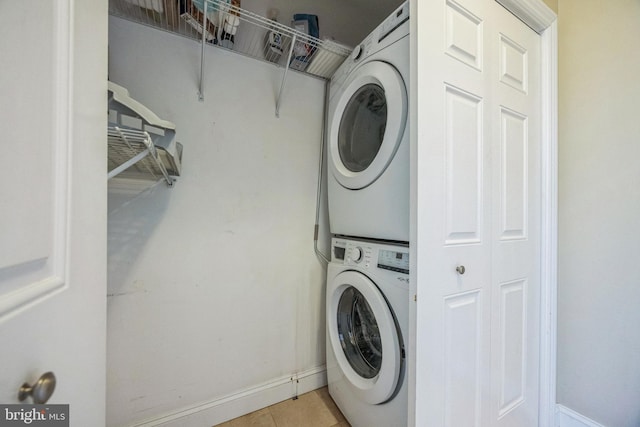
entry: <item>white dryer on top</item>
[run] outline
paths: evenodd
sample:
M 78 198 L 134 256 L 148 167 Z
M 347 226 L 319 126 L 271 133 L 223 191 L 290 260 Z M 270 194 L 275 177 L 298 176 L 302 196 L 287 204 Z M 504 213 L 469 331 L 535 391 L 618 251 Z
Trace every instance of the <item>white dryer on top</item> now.
M 409 238 L 409 142 L 408 119 L 409 49 L 409 4 L 404 3 L 366 38 L 353 52 L 335 73 L 330 84 L 328 119 L 328 188 L 330 228 L 331 234 L 408 242 Z

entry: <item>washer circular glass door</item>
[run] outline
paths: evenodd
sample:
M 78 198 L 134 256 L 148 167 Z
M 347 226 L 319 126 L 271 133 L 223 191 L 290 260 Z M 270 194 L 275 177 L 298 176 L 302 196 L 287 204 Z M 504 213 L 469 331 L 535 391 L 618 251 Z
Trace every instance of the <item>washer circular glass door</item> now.
M 393 158 L 404 135 L 407 115 L 407 95 L 402 77 L 396 69 L 388 63 L 380 61 L 371 61 L 354 70 L 345 82 L 342 92 L 335 103 L 330 114 L 329 147 L 333 175 L 342 186 L 351 189 L 361 189 L 373 183 L 385 170 Z
M 339 367 L 351 386 L 354 394 L 361 400 L 370 404 L 378 404 L 383 403 L 393 396 L 399 381 L 402 360 L 399 334 L 394 317 L 385 298 L 375 284 L 365 275 L 356 271 L 347 270 L 337 275 L 328 286 L 327 293 L 327 308 L 328 336 Z

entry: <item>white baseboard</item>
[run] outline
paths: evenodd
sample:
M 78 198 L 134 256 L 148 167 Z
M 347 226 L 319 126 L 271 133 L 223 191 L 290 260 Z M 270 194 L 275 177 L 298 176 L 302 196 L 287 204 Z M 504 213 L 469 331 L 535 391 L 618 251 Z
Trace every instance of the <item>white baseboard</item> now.
M 556 427 L 606 427 L 601 424 L 594 421 L 562 405 L 557 404 L 556 407 Z
M 322 366 L 302 372 L 275 379 L 221 398 L 189 407 L 132 425 L 131 427 L 193 427 L 212 426 L 249 413 L 322 387 L 327 384 L 326 367 Z

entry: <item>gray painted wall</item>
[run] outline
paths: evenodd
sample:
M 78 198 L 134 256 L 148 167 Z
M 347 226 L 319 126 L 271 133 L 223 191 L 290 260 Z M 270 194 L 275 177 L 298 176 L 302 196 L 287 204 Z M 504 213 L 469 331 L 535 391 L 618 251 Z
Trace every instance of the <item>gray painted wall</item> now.
M 640 271 L 637 266 L 640 255 L 640 143 L 640 51 L 637 44 L 640 39 L 640 3 L 636 0 L 560 0 L 559 5 L 559 180 L 560 184 L 558 310 L 558 402 L 606 426 L 617 427 L 636 427 L 640 425 Z

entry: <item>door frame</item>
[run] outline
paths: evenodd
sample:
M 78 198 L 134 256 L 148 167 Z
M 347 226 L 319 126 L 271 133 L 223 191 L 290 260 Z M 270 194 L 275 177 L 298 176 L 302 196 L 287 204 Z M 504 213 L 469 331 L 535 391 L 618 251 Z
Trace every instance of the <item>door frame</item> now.
M 556 402 L 557 313 L 557 275 L 558 207 L 558 158 L 557 154 L 558 142 L 558 88 L 558 42 L 557 15 L 541 0 L 495 0 L 539 34 L 541 38 L 541 105 L 541 245 L 541 266 L 540 367 L 539 426 L 554 426 Z M 416 426 L 416 350 L 417 304 L 410 304 L 409 363 L 409 426 Z M 418 0 L 410 0 L 411 32 L 411 87 L 416 87 L 418 73 L 416 69 L 417 45 Z M 417 269 L 416 258 L 417 234 L 416 196 L 413 189 L 411 195 L 411 248 L 412 272 Z M 418 142 L 418 123 L 416 113 L 417 102 L 414 90 L 410 95 L 410 134 L 411 153 L 415 153 Z M 410 276 L 412 300 L 417 294 L 417 285 L 416 274 Z M 412 164 L 411 173 L 411 186 L 415 189 L 417 177 L 416 165 Z

